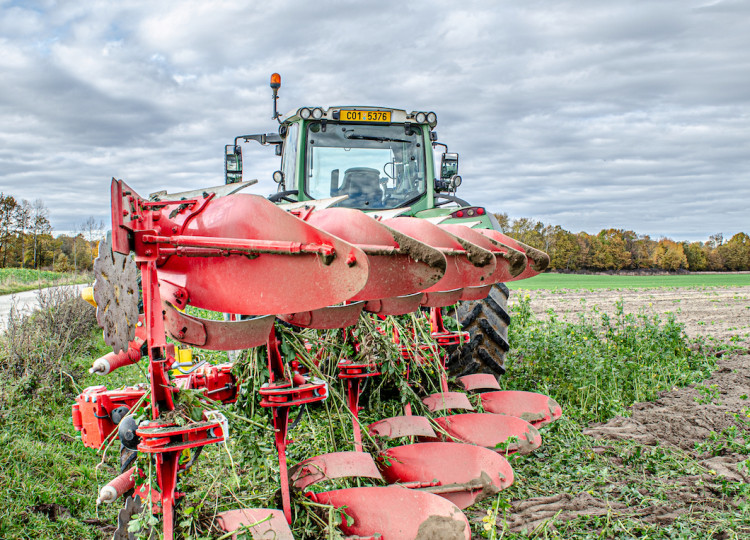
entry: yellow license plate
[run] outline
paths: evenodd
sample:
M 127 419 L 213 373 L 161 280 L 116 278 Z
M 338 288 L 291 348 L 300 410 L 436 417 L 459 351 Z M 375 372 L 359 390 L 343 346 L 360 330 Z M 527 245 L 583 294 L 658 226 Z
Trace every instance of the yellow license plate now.
M 389 123 L 391 120 L 391 111 L 379 111 L 357 110 L 340 110 L 340 121 L 353 122 L 376 122 Z

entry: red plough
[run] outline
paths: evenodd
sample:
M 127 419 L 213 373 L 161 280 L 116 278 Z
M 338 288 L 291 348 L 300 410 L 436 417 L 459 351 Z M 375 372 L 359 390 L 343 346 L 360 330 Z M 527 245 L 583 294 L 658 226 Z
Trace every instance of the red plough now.
M 206 413 L 200 421 L 178 426 L 172 419 L 176 394 L 185 389 L 202 389 L 205 397 L 225 403 L 236 401 L 238 384 L 229 365 L 205 365 L 176 374 L 171 371 L 181 366 L 179 351 L 166 337 L 196 348 L 229 351 L 267 345 L 269 380 L 260 390 L 261 406 L 271 410 L 279 459 L 282 510 L 242 509 L 219 513 L 217 523 L 227 532 L 242 530 L 259 539 L 270 530 L 279 538 L 291 538 L 292 488 L 300 490 L 317 503 L 346 508 L 341 530 L 355 538 L 409 539 L 442 531 L 443 538 L 470 538 L 468 522 L 459 509 L 509 486 L 514 474 L 503 453 L 532 451 L 542 442 L 536 427 L 559 417 L 561 411 L 553 400 L 537 394 L 500 391 L 485 379 L 462 379 L 467 390 L 495 389 L 480 396 L 486 413 L 465 413 L 436 417 L 434 427 L 427 418 L 407 415 L 371 424 L 367 434 L 388 439 L 413 435 L 426 442 L 378 450 L 376 462 L 365 450 L 358 418 L 361 381 L 379 374 L 377 365 L 359 356 L 339 362 L 339 377 L 347 384 L 347 403 L 352 415 L 354 451 L 313 457 L 288 470 L 286 461 L 290 408 L 326 400 L 328 382 L 291 371 L 282 356 L 273 318 L 304 328 L 345 330 L 357 323 L 363 311 L 385 316 L 407 313 L 430 307 L 433 338 L 439 347 L 415 343 L 403 349 L 404 360 L 419 361 L 415 356 L 462 343 L 464 333 L 445 330 L 440 309 L 462 299 L 481 299 L 493 284 L 533 273 L 526 259 L 536 261 L 540 253 L 490 230 L 478 232 L 461 225 L 439 226 L 422 219 L 403 217 L 375 218 L 357 210 L 297 204 L 284 209 L 258 196 L 207 189 L 172 198 L 165 194 L 145 200 L 121 181 L 112 181 L 112 245 L 102 244 L 95 287 L 98 319 L 114 352 L 96 361 L 92 370 L 103 375 L 148 356 L 149 385 L 114 391 L 101 387 L 86 388 L 73 407 L 74 422 L 87 446 L 100 448 L 116 433 L 124 447 L 137 452 L 156 466 L 156 486 L 140 485 L 136 492 L 152 512 L 162 512 L 164 538 L 173 539 L 178 473 L 190 466 L 179 461 L 183 451 L 226 441 L 226 420 Z M 466 394 L 448 391 L 448 382 L 443 369 L 440 392 L 423 399 L 430 412 L 473 409 Z M 395 484 L 317 492 L 307 489 L 322 480 L 342 477 L 363 477 Z M 111 482 L 100 499 L 108 502 L 135 488 L 134 476 L 144 474 L 136 465 Z M 233 321 L 210 321 L 182 311 L 187 306 L 251 316 Z M 148 402 L 150 420 L 135 425 L 134 413 Z M 142 314 L 138 308 L 138 288 L 142 289 Z M 298 289 L 301 275 L 306 283 L 304 291 Z

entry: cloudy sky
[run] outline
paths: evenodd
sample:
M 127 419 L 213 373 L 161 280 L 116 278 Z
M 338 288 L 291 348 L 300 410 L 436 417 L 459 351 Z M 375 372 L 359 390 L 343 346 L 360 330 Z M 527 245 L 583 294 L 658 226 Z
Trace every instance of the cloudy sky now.
M 222 184 L 223 146 L 239 134 L 276 131 L 267 79 L 274 70 L 282 74 L 280 107 L 284 112 L 303 105 L 367 104 L 437 112 L 439 138 L 461 154 L 462 198 L 514 217 L 532 217 L 577 232 L 613 227 L 684 240 L 705 240 L 712 233 L 750 232 L 750 2 L 740 0 L 414 1 L 130 1 L 0 0 L 0 191 L 20 199 L 44 199 L 56 232 L 70 230 L 89 216 L 108 220 L 110 177 L 122 178 L 143 195 L 162 189 L 174 191 Z M 276 187 L 269 178 L 279 161 L 267 147 L 245 145 L 246 177 L 261 179 L 257 193 L 268 194 Z

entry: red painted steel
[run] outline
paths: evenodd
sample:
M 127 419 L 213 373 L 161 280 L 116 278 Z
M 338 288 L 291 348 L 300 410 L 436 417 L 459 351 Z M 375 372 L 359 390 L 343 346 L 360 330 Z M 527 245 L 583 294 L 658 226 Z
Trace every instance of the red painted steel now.
M 460 300 L 485 298 L 490 284 L 508 280 L 518 273 L 523 250 L 537 258 L 528 246 L 460 226 L 438 226 L 416 218 L 393 218 L 379 222 L 353 208 L 298 208 L 288 213 L 260 196 L 239 194 L 223 197 L 195 191 L 182 200 L 146 201 L 121 181 L 112 180 L 113 250 L 126 254 L 133 252 L 142 277 L 144 346 L 149 358 L 152 422 L 137 429 L 139 451 L 155 456 L 159 490 L 152 493 L 164 514 L 164 539 L 173 539 L 177 475 L 181 451 L 225 440 L 221 422 L 206 421 L 177 426 L 158 420 L 174 409 L 174 394 L 184 388 L 203 389 L 206 396 L 227 403 L 236 400 L 237 382 L 231 374 L 231 365 L 200 367 L 189 374 L 170 377 L 169 369 L 175 362 L 174 346 L 166 343 L 166 332 L 179 341 L 209 350 L 236 350 L 267 344 L 269 380 L 261 389 L 261 406 L 271 409 L 279 463 L 283 511 L 250 509 L 221 513 L 218 524 L 229 533 L 268 517 L 251 532 L 254 536 L 270 531 L 280 538 L 291 538 L 290 472 L 286 463 L 290 407 L 322 401 L 329 394 L 326 383 L 287 369 L 273 322 L 273 316 L 300 327 L 333 329 L 355 325 L 362 309 L 383 315 L 413 312 L 421 306 L 431 307 L 432 337 L 438 345 L 417 344 L 402 356 L 438 355 L 441 363 L 445 358 L 439 347 L 450 347 L 466 339 L 465 333 L 445 331 L 438 308 Z M 308 495 L 316 501 L 345 508 L 355 523 L 342 522 L 345 534 L 387 540 L 429 537 L 435 531 L 469 538 L 468 521 L 456 506 L 435 494 L 398 488 L 355 488 Z M 511 483 L 513 472 L 502 456 L 483 448 L 453 443 L 426 443 L 387 450 L 388 473 L 413 487 L 438 493 L 464 506 Z M 529 451 L 542 442 L 534 427 L 513 416 L 468 413 L 435 419 L 450 438 L 461 438 L 493 449 L 499 443 L 507 443 L 502 452 Z M 347 476 L 381 478 L 371 455 L 360 452 L 343 452 L 309 458 L 291 470 L 293 486 L 302 490 L 319 481 Z M 85 442 L 100 446 L 115 426 L 110 416 L 118 402 L 102 387 L 80 395 L 72 414 Z M 355 449 L 362 450 L 358 419 L 360 380 L 378 374 L 373 363 L 345 360 L 339 363 L 340 377 L 347 382 L 347 402 L 353 417 Z M 369 433 L 391 438 L 408 435 L 440 439 L 426 418 L 406 416 L 371 424 Z M 424 399 L 432 411 L 460 408 L 472 410 L 466 394 L 448 392 L 445 374 L 440 379 L 444 392 Z M 232 322 L 206 320 L 177 311 L 189 305 L 222 312 L 268 316 Z M 125 358 L 113 358 L 115 364 L 138 361 L 130 350 Z
M 165 328 L 171 337 L 180 342 L 208 350 L 235 350 L 251 348 L 264 344 L 266 340 L 274 321 L 274 317 L 270 315 L 235 321 L 221 321 L 206 319 L 182 313 L 170 304 L 165 302 L 164 307 Z
M 342 530 L 346 535 L 373 536 L 380 533 L 380 540 L 414 540 L 418 538 L 442 538 L 459 538 L 470 539 L 470 527 L 467 519 L 457 506 L 444 498 L 428 493 L 397 487 L 360 487 L 326 492 L 308 495 L 316 502 L 323 504 L 329 504 L 342 509 Z M 353 519 L 351 525 L 347 522 L 346 515 Z
M 562 410 L 559 404 L 552 398 L 544 394 L 521 391 L 497 391 L 480 394 L 483 407 L 487 412 L 518 417 L 537 427 L 543 426 L 561 417 Z
M 310 243 L 331 246 L 335 255 L 327 259 L 315 254 L 260 254 L 255 258 L 249 258 L 245 255 L 230 255 L 226 257 L 170 257 L 164 260 L 159 273 L 164 279 L 189 290 L 190 304 L 216 311 L 250 314 L 271 314 L 307 311 L 348 300 L 365 286 L 368 276 L 368 264 L 366 255 L 354 246 L 318 229 L 283 211 L 262 197 L 239 194 L 214 201 L 205 211 L 191 220 L 181 219 L 186 233 L 198 236 Z M 300 276 L 304 276 L 304 288 L 300 289 Z M 253 294 L 237 294 L 237 291 L 253 291 Z
M 457 392 L 446 392 L 448 391 L 430 395 L 422 399 L 423 402 L 430 412 L 436 412 L 460 409 L 473 411 L 474 409 L 465 393 Z
M 320 455 L 304 460 L 290 470 L 290 478 L 295 488 L 303 490 L 312 485 L 325 481 L 338 478 L 357 477 L 363 477 L 382 480 L 381 474 L 371 454 L 355 451 L 353 452 L 337 452 Z
M 493 253 L 496 259 L 496 264 L 495 271 L 486 280 L 491 284 L 505 282 L 512 278 L 511 268 L 507 257 L 507 250 L 490 241 L 488 237 L 475 230 L 463 225 L 457 224 L 441 224 L 439 227 L 464 240 L 476 245 Z
M 431 443 L 427 442 L 390 448 L 379 455 L 378 460 L 383 476 L 388 483 L 399 483 L 439 495 L 449 500 L 462 509 L 466 508 L 481 499 L 492 496 L 511 485 L 513 481 L 513 471 L 507 460 L 502 456 L 486 448 L 459 443 L 445 442 Z
M 330 306 L 311 311 L 307 311 L 298 313 L 282 314 L 277 315 L 278 318 L 286 322 L 303 328 L 328 329 L 344 328 L 356 324 L 363 309 L 365 304 L 363 301 L 350 304 L 337 306 Z
M 524 454 L 532 451 L 541 445 L 541 436 L 535 427 L 527 422 L 516 417 L 486 413 L 463 413 L 454 415 L 435 418 L 435 422 L 449 435 L 439 435 L 439 440 L 444 440 L 470 443 L 486 447 L 504 454 L 519 453 Z
M 423 219 L 406 217 L 398 217 L 382 221 L 387 225 L 400 232 L 438 249 L 445 255 L 448 262 L 445 274 L 442 279 L 432 286 L 423 291 L 432 292 L 447 291 L 466 287 L 483 285 L 495 270 L 496 266 L 495 256 L 490 251 L 458 237 Z
M 357 210 L 341 208 L 330 208 L 313 212 L 305 221 L 361 248 L 367 255 L 370 268 L 370 275 L 364 288 L 352 297 L 351 300 L 373 300 L 390 297 L 414 294 L 426 289 L 439 281 L 444 275 L 447 261 L 438 249 L 407 236 Z
M 422 307 L 437 308 L 450 306 L 456 304 L 461 298 L 466 288 L 459 288 L 445 291 L 437 291 L 425 293 L 422 300 Z
M 217 526 L 227 533 L 241 530 L 244 539 L 248 533 L 252 540 L 295 540 L 282 511 L 266 509 L 247 509 L 234 510 L 222 512 L 216 515 Z M 232 534 L 232 540 L 238 540 L 238 534 Z
M 481 373 L 479 374 L 474 374 L 463 376 L 458 378 L 458 381 L 463 385 L 465 390 L 469 391 L 486 390 L 500 390 L 500 386 L 495 375 Z
M 525 269 L 518 275 L 505 281 L 513 281 L 530 278 L 538 274 L 546 268 L 549 262 L 549 256 L 545 253 L 530 247 L 498 231 L 487 229 L 478 229 L 478 232 L 500 244 L 511 248 L 521 252 L 530 260 Z
M 368 278 L 368 260 L 362 250 L 308 224 L 261 197 L 241 193 L 216 199 L 210 195 L 200 200 L 146 202 L 124 183 L 116 180 L 113 185 L 113 196 L 122 195 L 119 201 L 113 200 L 113 208 L 118 207 L 120 214 L 113 213 L 113 247 L 119 251 L 134 248 L 137 258 L 158 262 L 160 279 L 187 294 L 191 305 L 215 311 L 261 315 L 309 311 L 348 300 L 364 287 Z M 305 294 L 300 294 L 299 276 L 306 276 Z M 132 234 L 133 246 L 122 244 L 122 230 L 127 243 Z M 254 292 L 252 294 L 237 294 L 237 290 Z M 175 298 L 165 297 L 164 301 L 173 302 Z
M 113 371 L 122 367 L 136 363 L 142 358 L 142 352 L 143 340 L 138 338 L 129 343 L 128 350 L 117 353 L 111 352 L 95 360 L 89 371 L 91 373 L 95 373 L 99 375 L 106 375 Z
M 384 437 L 390 439 L 409 436 L 416 436 L 438 438 L 429 420 L 425 417 L 421 416 L 406 415 L 387 418 L 371 424 L 368 428 L 370 435 Z
M 342 359 L 337 366 L 339 370 L 339 378 L 345 381 L 347 393 L 347 405 L 352 416 L 353 432 L 355 451 L 361 452 L 363 450 L 361 428 L 359 421 L 359 398 L 361 391 L 361 384 L 363 379 L 381 375 L 377 370 L 377 364 L 371 363 L 359 363 L 346 359 Z M 359 344 L 355 342 L 354 346 L 356 353 L 359 353 Z M 352 336 L 348 333 L 348 339 L 353 340 Z
M 138 446 L 138 452 L 156 454 L 181 452 L 184 450 L 212 443 L 224 442 L 225 438 L 221 423 L 208 421 L 191 423 L 183 426 L 153 421 L 141 425 L 135 432 L 142 439 Z
M 238 386 L 237 381 L 232 373 L 233 364 L 227 362 L 226 364 L 214 365 L 207 364 L 199 367 L 188 374 L 175 376 L 174 380 L 179 388 L 198 389 L 204 389 L 203 395 L 207 398 L 227 404 L 235 402 L 237 398 Z
M 489 295 L 492 285 L 484 285 L 486 286 L 474 287 L 467 287 L 462 289 L 462 293 L 460 299 L 462 301 L 470 301 L 483 300 Z
M 402 315 L 413 312 L 418 310 L 424 296 L 423 292 L 414 294 L 402 296 L 383 298 L 375 300 L 367 301 L 365 305 L 364 311 L 371 312 L 382 316 L 393 315 Z
M 146 393 L 146 387 L 141 385 L 115 390 L 107 390 L 105 386 L 99 386 L 87 387 L 76 399 L 73 408 L 73 422 L 76 429 L 81 432 L 82 441 L 86 447 L 101 448 L 109 436 L 118 428 L 112 418 L 112 414 L 115 409 L 122 407 L 129 409 L 135 405 Z
M 260 405 L 271 409 L 274 429 L 274 440 L 278 455 L 283 512 L 288 524 L 292 522 L 289 474 L 286 459 L 286 449 L 289 442 L 287 438 L 289 419 L 289 407 L 322 401 L 328 397 L 327 385 L 322 381 L 314 380 L 308 382 L 301 375 L 295 376 L 292 380 L 288 380 L 284 367 L 284 359 L 280 351 L 280 342 L 274 327 L 269 334 L 266 346 L 270 381 L 264 385 L 259 391 L 262 397 Z

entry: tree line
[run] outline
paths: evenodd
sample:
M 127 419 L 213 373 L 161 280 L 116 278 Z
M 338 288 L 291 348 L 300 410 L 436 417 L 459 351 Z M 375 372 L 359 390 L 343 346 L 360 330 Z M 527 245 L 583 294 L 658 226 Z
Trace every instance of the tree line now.
M 526 244 L 544 251 L 550 255 L 550 268 L 559 271 L 620 271 L 624 270 L 703 271 L 737 271 L 750 270 L 750 237 L 742 231 L 725 240 L 721 233 L 711 235 L 706 242 L 679 242 L 666 238 L 654 239 L 647 235 L 641 235 L 631 230 L 617 229 L 603 229 L 597 235 L 584 232 L 573 233 L 557 225 L 550 225 L 529 218 L 509 219 L 508 214 L 495 214 L 506 234 Z
M 63 234 L 53 238 L 53 230 L 49 220 L 49 210 L 41 199 L 30 202 L 24 199 L 18 200 L 14 197 L 0 192 L 0 268 L 19 268 L 50 269 L 61 272 L 76 271 L 87 271 L 92 269 L 98 241 L 104 233 L 104 224 L 90 217 L 76 226 L 72 235 Z
M 510 219 L 507 214 L 495 214 L 504 231 L 511 236 L 550 255 L 550 268 L 559 271 L 681 270 L 698 271 L 735 271 L 750 270 L 750 237 L 741 231 L 725 241 L 721 233 L 710 236 L 706 242 L 678 242 L 667 238 L 653 239 L 630 230 L 618 229 L 603 229 L 597 235 L 584 232 L 573 233 L 557 225 L 550 225 L 528 218 Z M 0 267 L 41 268 L 63 272 L 92 270 L 98 240 L 104 235 L 105 224 L 90 217 L 78 224 L 72 234 L 63 234 L 53 238 L 48 209 L 40 198 L 32 202 L 20 200 L 0 192 Z

